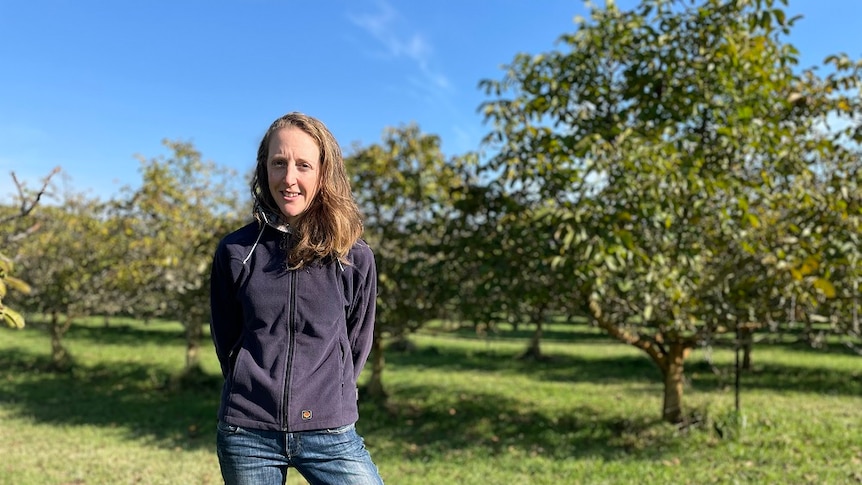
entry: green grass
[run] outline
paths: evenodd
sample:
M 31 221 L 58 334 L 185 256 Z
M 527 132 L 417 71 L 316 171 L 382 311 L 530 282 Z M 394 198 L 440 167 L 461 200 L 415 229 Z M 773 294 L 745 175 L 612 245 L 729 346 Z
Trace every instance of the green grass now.
M 415 351 L 387 353 L 384 380 L 391 397 L 385 408 L 363 400 L 358 428 L 388 484 L 607 484 L 862 483 L 862 358 L 851 354 L 819 352 L 796 346 L 756 346 L 753 372 L 742 375 L 741 416 L 735 415 L 731 350 L 717 348 L 711 353 L 717 372 L 698 351 L 688 359 L 685 405 L 700 422 L 682 430 L 659 421 L 662 388 L 658 371 L 641 352 L 610 340 L 590 328 L 559 325 L 549 328 L 542 348 L 548 360 L 526 362 L 515 357 L 525 349 L 527 333 L 503 332 L 480 338 L 471 331 L 427 331 L 415 338 Z M 221 484 L 214 448 L 214 425 L 220 382 L 216 361 L 207 340 L 204 355 L 205 379 L 192 389 L 176 389 L 168 384 L 183 366 L 184 344 L 178 323 L 117 321 L 105 328 L 100 321 L 75 324 L 65 340 L 77 364 L 70 373 L 46 372 L 49 340 L 36 320 L 22 331 L 0 330 L 0 484 Z M 288 483 L 305 483 L 294 471 Z

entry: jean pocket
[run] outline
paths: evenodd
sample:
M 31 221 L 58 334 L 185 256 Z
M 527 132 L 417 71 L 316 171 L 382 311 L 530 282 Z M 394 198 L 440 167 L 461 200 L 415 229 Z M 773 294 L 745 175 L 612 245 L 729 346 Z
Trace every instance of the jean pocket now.
M 217 424 L 217 428 L 218 432 L 228 434 L 234 434 L 240 431 L 240 427 L 228 424 L 220 420 Z
M 355 427 L 355 423 L 335 428 L 329 428 L 322 431 L 325 434 L 334 435 L 343 434 L 351 431 Z

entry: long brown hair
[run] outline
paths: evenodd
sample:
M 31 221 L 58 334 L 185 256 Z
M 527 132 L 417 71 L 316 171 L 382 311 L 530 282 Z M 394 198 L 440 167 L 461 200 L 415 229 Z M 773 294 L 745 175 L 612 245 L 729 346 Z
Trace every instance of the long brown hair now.
M 291 112 L 275 120 L 263 136 L 258 149 L 256 168 L 250 186 L 253 199 L 261 208 L 280 216 L 281 212 L 268 189 L 267 161 L 271 136 L 280 129 L 294 127 L 302 130 L 314 139 L 320 151 L 320 176 L 317 193 L 307 208 L 291 226 L 296 240 L 288 255 L 288 265 L 292 268 L 300 268 L 311 261 L 334 257 L 347 264 L 346 255 L 362 234 L 362 222 L 360 212 L 353 197 L 340 146 L 334 136 L 320 120 L 298 112 Z M 256 212 L 255 217 L 261 222 Z

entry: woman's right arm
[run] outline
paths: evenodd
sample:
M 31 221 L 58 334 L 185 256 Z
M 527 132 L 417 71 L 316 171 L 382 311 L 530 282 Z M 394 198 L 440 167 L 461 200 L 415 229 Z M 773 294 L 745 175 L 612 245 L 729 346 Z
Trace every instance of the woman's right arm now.
M 222 372 L 225 379 L 229 375 L 232 357 L 231 353 L 238 344 L 242 331 L 242 310 L 237 299 L 235 275 L 231 267 L 232 263 L 229 251 L 224 244 L 220 243 L 213 258 L 210 279 L 210 331 Z

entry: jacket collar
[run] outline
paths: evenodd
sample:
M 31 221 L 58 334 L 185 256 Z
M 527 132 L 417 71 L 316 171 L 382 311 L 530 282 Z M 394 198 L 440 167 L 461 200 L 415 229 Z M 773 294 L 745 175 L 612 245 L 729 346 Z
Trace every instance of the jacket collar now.
M 292 234 L 293 230 L 289 223 L 283 221 L 279 215 L 265 208 L 257 202 L 254 208 L 255 217 L 261 224 L 265 224 L 283 233 Z

